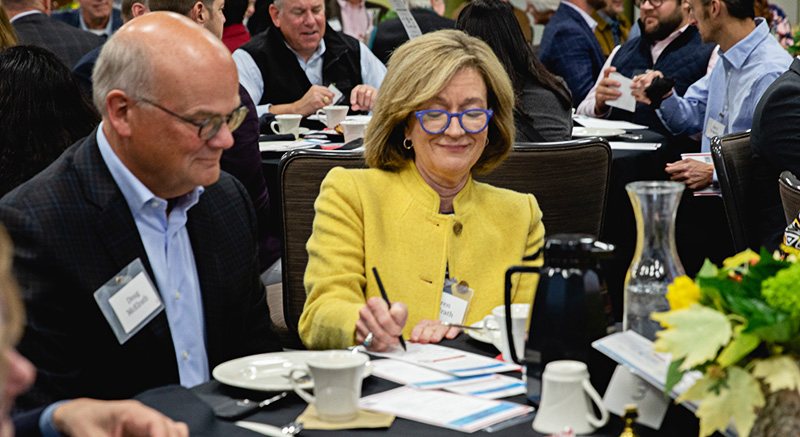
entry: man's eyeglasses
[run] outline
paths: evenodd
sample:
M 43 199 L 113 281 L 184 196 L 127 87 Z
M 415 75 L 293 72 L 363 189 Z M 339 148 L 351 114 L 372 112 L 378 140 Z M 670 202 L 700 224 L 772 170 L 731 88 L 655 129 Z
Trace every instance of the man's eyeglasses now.
M 142 98 L 135 99 L 147 103 L 163 111 L 172 116 L 177 118 L 198 128 L 198 137 L 204 141 L 211 140 L 219 131 L 223 123 L 226 123 L 230 131 L 233 132 L 240 126 L 249 110 L 245 106 L 241 106 L 232 111 L 229 115 L 225 116 L 221 115 L 214 115 L 201 122 L 197 122 L 186 118 L 152 101 Z
M 444 132 L 448 128 L 453 117 L 457 117 L 463 130 L 470 133 L 477 133 L 482 131 L 488 126 L 489 120 L 493 114 L 493 110 L 479 109 L 469 109 L 461 112 L 451 113 L 444 110 L 433 109 L 429 110 L 416 111 L 415 115 L 418 119 L 423 130 L 430 134 L 438 134 Z
M 634 2 L 636 6 L 637 7 L 641 8 L 641 7 L 646 1 L 650 1 L 649 2 L 653 8 L 657 8 L 660 7 L 663 2 L 663 0 L 635 0 Z

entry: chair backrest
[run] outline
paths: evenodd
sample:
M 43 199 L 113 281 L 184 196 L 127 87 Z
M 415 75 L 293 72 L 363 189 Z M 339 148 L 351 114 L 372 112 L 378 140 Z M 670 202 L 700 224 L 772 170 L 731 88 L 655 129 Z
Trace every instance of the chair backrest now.
M 711 153 L 721 190 L 726 214 L 730 226 L 735 252 L 741 252 L 749 247 L 757 250 L 760 245 L 756 238 L 754 227 L 755 221 L 752 208 L 754 201 L 753 183 L 752 152 L 750 141 L 750 130 L 742 132 L 733 133 L 720 137 L 714 137 L 711 142 Z
M 358 168 L 366 167 L 362 152 L 355 151 L 295 150 L 285 154 L 281 159 L 278 168 L 281 194 L 283 235 L 282 262 L 283 312 L 289 332 L 296 342 L 287 346 L 302 347 L 297 332 L 299 319 L 303 309 L 306 297 L 303 279 L 308 259 L 306 244 L 311 235 L 315 212 L 314 203 L 319 193 L 321 183 L 329 171 L 333 167 Z
M 608 142 L 600 138 L 586 138 L 571 141 L 534 143 L 516 143 L 506 160 L 490 174 L 476 176 L 476 180 L 521 192 L 534 194 L 543 213 L 543 221 L 547 235 L 562 233 L 585 233 L 599 237 L 603 221 L 609 184 L 612 154 Z
M 794 174 L 789 171 L 784 171 L 780 174 L 779 181 L 779 189 L 787 225 L 791 224 L 800 212 L 800 182 Z
M 489 175 L 477 176 L 476 179 L 497 186 L 535 195 L 543 212 L 543 220 L 547 235 L 567 232 L 591 234 L 598 237 L 601 229 L 610 176 L 611 150 L 606 140 L 598 138 L 587 138 L 568 142 L 515 144 L 506 160 Z M 332 167 L 361 168 L 366 166 L 361 152 L 299 150 L 287 153 L 281 159 L 279 166 L 281 191 L 283 234 L 283 303 L 284 317 L 290 334 L 297 337 L 297 328 L 306 298 L 303 279 L 308 258 L 306 244 L 312 232 L 314 213 L 313 206 L 323 179 Z M 294 346 L 302 346 L 296 337 Z

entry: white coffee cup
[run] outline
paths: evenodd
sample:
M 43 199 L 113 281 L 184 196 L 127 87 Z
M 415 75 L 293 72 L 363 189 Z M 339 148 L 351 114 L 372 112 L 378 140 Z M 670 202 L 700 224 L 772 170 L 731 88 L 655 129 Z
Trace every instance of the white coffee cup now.
M 363 120 L 346 120 L 341 122 L 341 126 L 343 131 L 344 137 L 344 142 L 348 143 L 357 139 L 363 138 L 367 122 Z
M 293 369 L 289 375 L 290 382 L 294 390 L 303 400 L 315 406 L 319 419 L 329 422 L 345 422 L 355 419 L 358 415 L 358 402 L 360 398 L 364 368 L 369 359 L 366 354 L 347 351 L 330 350 L 316 353 L 306 360 L 308 372 L 303 369 Z M 307 374 L 309 372 L 314 384 L 314 396 L 307 393 L 298 387 L 301 382 L 297 375 Z
M 316 114 L 319 118 L 328 128 L 332 129 L 334 128 L 346 119 L 349 108 L 348 106 L 339 106 L 329 105 L 317 110 Z
M 508 344 L 505 317 L 505 305 L 494 307 L 491 314 L 484 317 L 483 322 L 483 326 L 488 328 L 492 338 L 492 342 L 502 354 L 504 361 L 511 364 L 514 364 L 508 348 Z M 531 313 L 531 308 L 530 304 L 511 304 L 512 330 L 514 344 L 514 349 L 517 355 L 518 359 L 522 359 L 524 355 L 525 340 L 529 318 Z
M 275 116 L 275 120 L 270 123 L 270 127 L 273 132 L 277 134 L 293 134 L 296 140 L 299 136 L 299 127 L 302 119 L 302 115 L 296 114 L 281 114 Z
M 563 431 L 568 426 L 577 434 L 589 434 L 608 423 L 609 414 L 604 406 L 600 397 L 589 381 L 589 373 L 585 363 L 577 361 L 563 360 L 548 363 L 545 368 L 542 379 L 542 390 L 540 407 L 532 425 L 535 431 L 545 434 L 551 434 Z M 601 414 L 600 418 L 595 417 L 591 404 L 593 400 Z

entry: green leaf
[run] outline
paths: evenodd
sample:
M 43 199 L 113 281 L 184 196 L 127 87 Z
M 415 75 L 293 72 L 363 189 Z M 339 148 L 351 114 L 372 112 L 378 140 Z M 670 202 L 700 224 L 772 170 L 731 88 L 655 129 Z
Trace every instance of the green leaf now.
M 706 258 L 703 265 L 699 271 L 696 276 L 697 278 L 706 277 L 716 277 L 718 270 L 716 266 L 707 258 Z
M 682 396 L 677 400 L 681 401 L 688 399 L 701 401 L 696 414 L 700 421 L 700 437 L 709 436 L 716 431 L 724 431 L 732 419 L 737 429 L 739 435 L 745 436 L 749 435 L 756 418 L 755 409 L 764 405 L 765 400 L 757 380 L 746 371 L 738 367 L 729 367 L 727 376 L 723 383 L 716 383 L 716 379 L 705 377 L 700 380 Z
M 671 352 L 674 360 L 685 358 L 683 364 L 679 366 L 679 370 L 686 370 L 715 358 L 720 348 L 728 343 L 732 334 L 731 326 L 725 315 L 705 306 L 695 304 L 686 309 L 661 313 L 652 313 L 651 318 L 667 326 L 666 330 L 658 332 L 654 350 L 661 352 Z
M 740 360 L 745 357 L 757 347 L 762 342 L 758 335 L 743 333 L 744 325 L 739 325 L 734 328 L 732 341 L 726 346 L 722 350 L 717 358 L 717 363 L 723 368 L 735 364 Z
M 685 358 L 680 359 L 671 361 L 669 365 L 668 370 L 666 377 L 665 388 L 664 390 L 665 394 L 669 394 L 677 383 L 681 381 L 685 372 L 680 369 L 680 365 L 681 366 Z
M 774 392 L 782 389 L 797 390 L 800 385 L 800 371 L 796 362 L 789 356 L 784 355 L 777 356 L 762 360 L 755 360 L 752 373 L 755 377 L 764 379 L 764 382 L 770 386 L 770 390 Z
M 757 335 L 766 341 L 781 342 L 787 342 L 798 330 L 797 322 L 792 320 L 787 314 L 768 305 L 760 299 L 749 298 L 745 298 L 737 296 L 725 296 L 726 299 L 732 312 L 739 314 L 747 320 L 746 327 L 743 332 Z

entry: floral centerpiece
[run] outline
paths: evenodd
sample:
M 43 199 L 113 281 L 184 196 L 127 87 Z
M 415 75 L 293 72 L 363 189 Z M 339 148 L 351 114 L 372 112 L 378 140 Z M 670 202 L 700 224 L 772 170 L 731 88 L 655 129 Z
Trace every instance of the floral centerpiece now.
M 755 435 L 800 435 L 800 366 L 800 262 L 800 251 L 784 247 L 784 255 L 772 255 L 763 249 L 760 255 L 748 250 L 724 261 L 720 269 L 707 261 L 694 280 L 684 276 L 677 278 L 668 290 L 667 297 L 671 306 L 671 311 L 651 315 L 667 329 L 658 333 L 655 347 L 657 351 L 672 353 L 672 360 L 667 377 L 667 393 L 690 370 L 702 371 L 702 376 L 677 401 L 701 401 L 696 414 L 700 421 L 700 436 L 706 436 L 734 424 L 740 436 Z

